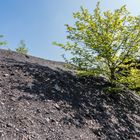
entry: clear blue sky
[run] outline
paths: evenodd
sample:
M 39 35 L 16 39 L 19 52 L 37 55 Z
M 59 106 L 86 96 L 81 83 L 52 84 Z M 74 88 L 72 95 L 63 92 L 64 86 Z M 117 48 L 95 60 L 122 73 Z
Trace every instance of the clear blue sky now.
M 79 10 L 80 6 L 82 6 L 90 10 L 91 11 L 95 8 L 97 0 L 0 0 L 0 34 L 4 34 L 4 40 L 7 40 L 8 44 L 8 48 L 15 50 L 20 40 L 25 40 L 27 46 L 29 50 L 29 54 L 40 57 L 53 60 L 61 61 L 63 60 L 61 56 L 61 54 L 65 52 L 58 47 L 52 45 L 53 40 L 54 41 L 61 42 L 61 43 L 66 41 L 65 36 L 66 36 L 66 32 L 64 24 L 66 24 L 66 23 L 71 25 L 73 22 L 72 13 Z M 130 12 L 134 15 L 140 15 L 140 0 L 100 0 L 101 2 L 101 9 L 104 10 L 109 10 L 107 9 L 113 10 L 125 4 Z

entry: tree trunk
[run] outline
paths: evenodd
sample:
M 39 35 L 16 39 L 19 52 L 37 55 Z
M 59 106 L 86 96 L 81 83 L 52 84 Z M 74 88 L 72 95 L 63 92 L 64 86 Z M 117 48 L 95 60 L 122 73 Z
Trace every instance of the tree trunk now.
M 115 73 L 115 69 L 114 68 L 110 68 L 110 79 L 111 83 L 116 80 Z

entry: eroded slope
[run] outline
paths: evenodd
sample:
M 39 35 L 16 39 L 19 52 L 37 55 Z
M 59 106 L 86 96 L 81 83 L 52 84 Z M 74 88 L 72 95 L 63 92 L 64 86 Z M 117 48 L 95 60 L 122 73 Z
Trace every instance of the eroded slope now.
M 16 53 L 1 50 L 0 53 L 0 120 L 0 140 L 13 140 L 14 138 L 17 140 L 84 140 L 113 140 L 128 139 L 139 140 L 140 136 L 140 98 L 124 88 L 119 94 L 107 94 L 103 92 L 105 87 L 107 87 L 109 83 L 102 78 L 98 77 L 78 77 L 71 71 L 63 67 L 64 63 L 49 61 L 29 56 L 22 56 Z

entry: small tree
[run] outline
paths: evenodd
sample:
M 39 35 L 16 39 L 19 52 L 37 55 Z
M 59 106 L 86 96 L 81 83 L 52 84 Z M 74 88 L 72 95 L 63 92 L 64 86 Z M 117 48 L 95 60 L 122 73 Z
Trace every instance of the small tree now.
M 0 46 L 5 46 L 7 43 L 4 41 L 0 41 Z M 0 38 L 3 38 L 3 35 L 0 35 Z
M 28 48 L 27 50 L 26 45 L 24 41 L 22 40 L 21 40 L 18 46 L 18 48 L 16 48 L 16 52 L 26 55 L 28 52 Z
M 76 19 L 75 23 L 73 27 L 66 24 L 68 34 L 66 39 L 71 40 L 65 44 L 55 43 L 54 44 L 61 47 L 67 51 L 69 51 L 73 56 L 69 61 L 69 63 L 76 65 L 78 68 L 87 70 L 91 69 L 95 70 L 97 74 L 102 74 L 106 76 L 111 82 L 115 81 L 119 75 L 118 72 L 120 66 L 125 63 L 129 61 L 135 61 L 140 54 L 140 17 L 130 15 L 125 6 L 123 6 L 119 9 L 115 10 L 114 12 L 108 11 L 102 12 L 100 11 L 99 2 L 98 2 L 94 11 L 91 15 L 86 8 L 85 10 L 82 6 L 80 11 L 73 14 L 74 19 Z

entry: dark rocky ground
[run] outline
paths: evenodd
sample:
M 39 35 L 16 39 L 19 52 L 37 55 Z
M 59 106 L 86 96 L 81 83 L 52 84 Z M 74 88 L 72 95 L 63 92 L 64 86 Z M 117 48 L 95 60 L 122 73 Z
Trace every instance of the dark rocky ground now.
M 110 84 L 101 77 L 77 77 L 73 71 L 64 68 L 64 63 L 45 60 L 29 56 L 20 55 L 16 53 L 8 51 L 0 50 L 0 140 L 140 140 L 140 97 L 129 91 L 125 88 L 117 94 L 108 94 L 104 92 L 104 88 Z

